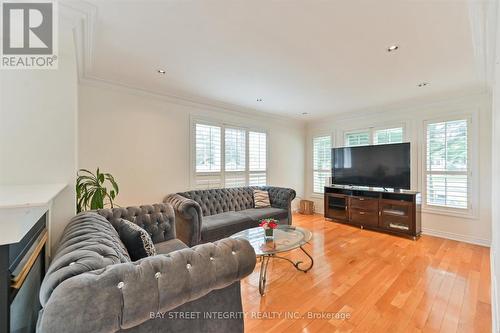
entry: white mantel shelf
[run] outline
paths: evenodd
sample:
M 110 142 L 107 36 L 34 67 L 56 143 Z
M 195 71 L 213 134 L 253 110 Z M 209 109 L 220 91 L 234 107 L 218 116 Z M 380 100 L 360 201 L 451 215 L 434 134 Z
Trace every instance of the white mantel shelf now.
M 39 185 L 0 185 L 0 245 L 11 244 L 19 242 L 24 236 L 48 210 L 52 202 L 57 196 L 67 185 L 65 184 L 41 184 Z

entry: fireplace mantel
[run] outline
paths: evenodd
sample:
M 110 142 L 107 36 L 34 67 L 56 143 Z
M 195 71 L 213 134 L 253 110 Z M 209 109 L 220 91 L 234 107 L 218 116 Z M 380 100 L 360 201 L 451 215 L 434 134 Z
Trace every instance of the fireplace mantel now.
M 53 199 L 68 185 L 64 184 L 41 184 L 39 185 L 0 185 L 0 245 L 18 243 L 43 215 L 48 211 Z

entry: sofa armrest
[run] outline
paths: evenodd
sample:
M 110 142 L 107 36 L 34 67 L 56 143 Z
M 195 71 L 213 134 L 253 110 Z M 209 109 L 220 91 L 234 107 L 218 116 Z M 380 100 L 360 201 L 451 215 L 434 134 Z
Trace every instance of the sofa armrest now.
M 274 187 L 269 186 L 269 187 L 264 188 L 268 191 L 270 200 L 272 207 L 280 208 L 284 209 L 291 210 L 291 204 L 292 200 L 296 198 L 296 191 L 290 188 Z
M 288 212 L 288 224 L 291 225 L 292 223 L 292 211 L 291 204 L 293 200 L 296 196 L 296 191 L 290 188 L 275 187 L 270 186 L 263 188 L 268 191 L 270 200 L 271 206 L 277 208 L 286 209 Z
M 256 263 L 255 253 L 248 241 L 227 238 L 214 243 L 203 244 L 195 247 L 176 251 L 166 255 L 159 255 L 145 258 L 133 263 L 111 265 L 103 269 L 81 274 L 66 280 L 56 287 L 42 310 L 38 325 L 39 332 L 71 332 L 75 333 L 86 332 L 113 332 L 134 327 L 151 319 L 154 314 L 166 312 L 204 296 L 215 290 L 224 288 L 238 281 L 252 272 Z
M 165 203 L 169 203 L 173 207 L 175 214 L 176 233 L 178 238 L 190 247 L 199 244 L 201 241 L 201 237 L 202 211 L 200 205 L 195 201 L 184 197 L 178 194 L 169 194 L 164 200 Z

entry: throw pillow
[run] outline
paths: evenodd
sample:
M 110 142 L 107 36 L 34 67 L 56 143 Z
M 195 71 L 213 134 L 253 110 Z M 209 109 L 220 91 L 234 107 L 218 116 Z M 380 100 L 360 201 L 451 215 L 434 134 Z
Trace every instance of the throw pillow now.
M 253 192 L 254 198 L 255 208 L 266 208 L 271 206 L 268 191 L 260 190 L 254 190 Z
M 147 231 L 142 228 L 136 224 L 125 219 L 121 219 L 117 226 L 117 230 L 121 240 L 124 244 L 127 249 L 132 260 L 134 261 L 150 256 L 156 255 L 156 250 L 153 243 L 151 238 Z

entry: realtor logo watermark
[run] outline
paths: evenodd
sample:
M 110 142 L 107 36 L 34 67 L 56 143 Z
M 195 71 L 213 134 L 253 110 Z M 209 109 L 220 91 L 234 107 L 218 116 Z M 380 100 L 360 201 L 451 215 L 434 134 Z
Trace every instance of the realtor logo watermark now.
M 0 68 L 5 69 L 57 69 L 58 58 L 57 55 L 57 4 L 55 0 L 41 0 L 21 1 L 5 0 L 1 1 L 2 15 L 2 29 L 1 33 L 2 41 L 2 48 Z

